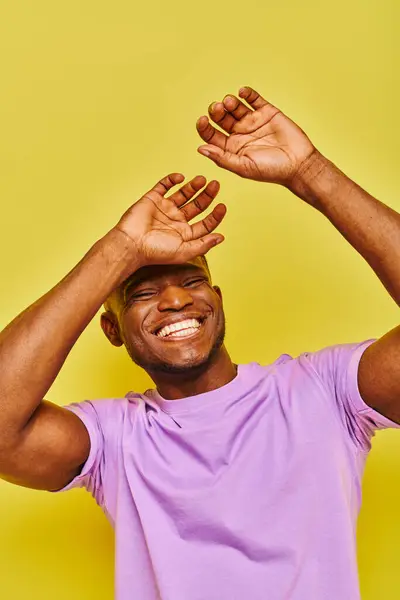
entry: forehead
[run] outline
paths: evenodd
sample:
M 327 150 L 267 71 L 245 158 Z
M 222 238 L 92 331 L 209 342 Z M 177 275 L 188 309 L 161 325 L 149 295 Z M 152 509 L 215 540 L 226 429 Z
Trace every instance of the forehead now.
M 127 289 L 140 284 L 174 276 L 184 275 L 188 272 L 193 271 L 200 271 L 209 276 L 209 273 L 205 263 L 200 257 L 197 257 L 183 264 L 171 265 L 155 265 L 143 267 L 134 273 L 122 284 L 121 289 L 123 292 Z

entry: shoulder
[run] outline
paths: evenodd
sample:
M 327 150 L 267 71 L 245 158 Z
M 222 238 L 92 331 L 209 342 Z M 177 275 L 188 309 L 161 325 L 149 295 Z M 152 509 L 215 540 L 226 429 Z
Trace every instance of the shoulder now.
M 145 402 L 145 395 L 134 392 L 128 392 L 124 397 L 112 398 L 89 399 L 64 406 L 64 408 L 73 412 L 84 421 L 84 423 L 90 422 L 95 426 L 105 431 L 110 431 L 114 429 L 118 429 L 126 419 L 133 420 L 138 410 Z
M 274 375 L 285 378 L 299 377 L 304 376 L 308 378 L 319 379 L 332 378 L 340 376 L 345 377 L 353 370 L 357 372 L 358 363 L 364 351 L 375 340 L 366 340 L 366 341 L 355 343 L 346 343 L 327 346 L 317 350 L 309 351 L 304 351 L 297 355 L 293 355 L 286 353 L 282 354 L 270 364 L 263 365 L 256 363 L 249 365 L 252 369 L 254 376 L 258 371 L 261 376 Z

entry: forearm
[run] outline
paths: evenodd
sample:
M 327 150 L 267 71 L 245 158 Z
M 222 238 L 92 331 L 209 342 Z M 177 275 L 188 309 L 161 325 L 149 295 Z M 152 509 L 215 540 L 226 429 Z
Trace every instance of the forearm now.
M 134 261 L 131 256 L 132 251 L 128 239 L 123 233 L 113 230 L 96 243 L 78 265 L 56 286 L 12 321 L 0 334 L 0 444 L 6 444 L 13 439 L 29 420 L 58 374 L 68 354 L 76 341 L 113 289 L 123 281 L 127 273 L 135 270 Z
M 299 173 L 290 186 L 291 191 L 325 215 L 347 240 L 367 261 L 398 305 L 400 304 L 400 215 L 396 212 L 373 197 L 350 179 L 319 153 L 315 152 Z

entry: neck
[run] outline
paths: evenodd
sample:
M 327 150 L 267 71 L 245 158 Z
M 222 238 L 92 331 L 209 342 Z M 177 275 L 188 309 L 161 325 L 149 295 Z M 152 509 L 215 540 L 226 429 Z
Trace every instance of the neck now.
M 160 395 L 164 398 L 170 400 L 179 399 L 212 391 L 225 385 L 234 379 L 237 373 L 237 367 L 231 360 L 224 346 L 222 346 L 212 362 L 202 367 L 189 369 L 187 373 L 172 374 L 166 373 L 149 373 L 155 384 Z

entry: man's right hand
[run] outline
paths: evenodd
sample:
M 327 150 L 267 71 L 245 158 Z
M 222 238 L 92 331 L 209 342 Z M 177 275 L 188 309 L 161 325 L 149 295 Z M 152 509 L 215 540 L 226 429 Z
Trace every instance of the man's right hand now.
M 213 232 L 225 215 L 226 207 L 218 204 L 208 216 L 190 226 L 190 221 L 205 211 L 218 193 L 219 185 L 215 180 L 207 185 L 204 177 L 196 177 L 167 198 L 167 191 L 184 180 L 181 174 L 171 174 L 160 182 L 129 209 L 111 231 L 94 245 L 80 262 L 62 281 L 10 323 L 0 335 L 0 477 L 14 483 L 32 488 L 53 490 L 62 488 L 78 474 L 90 451 L 89 435 L 82 421 L 71 411 L 44 400 L 45 395 L 59 372 L 69 352 L 82 332 L 112 291 L 134 271 L 145 265 L 182 263 L 206 252 L 224 237 Z
M 166 195 L 169 190 L 184 180 L 184 175 L 173 172 L 161 180 L 125 213 L 114 229 L 123 232 L 132 242 L 135 268 L 153 264 L 172 264 L 183 263 L 207 252 L 214 246 L 224 240 L 223 235 L 212 233 L 221 222 L 226 213 L 226 206 L 220 203 L 203 219 L 193 224 L 188 224 L 191 220 L 205 211 L 210 205 L 218 193 L 220 184 L 216 181 L 212 181 L 207 185 L 204 177 L 198 175 L 167 198 Z M 202 191 L 196 198 L 192 199 L 201 189 Z M 131 273 L 124 274 L 127 278 Z

